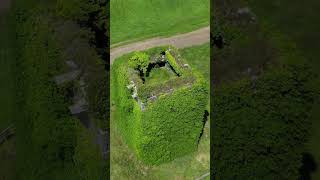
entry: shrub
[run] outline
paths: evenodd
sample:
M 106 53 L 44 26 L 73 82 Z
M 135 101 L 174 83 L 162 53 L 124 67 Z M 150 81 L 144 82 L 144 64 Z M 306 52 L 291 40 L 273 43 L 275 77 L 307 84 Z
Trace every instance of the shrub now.
M 128 62 L 129 67 L 142 71 L 145 74 L 146 73 L 149 62 L 149 56 L 145 53 L 140 52 L 136 52 L 129 60 L 129 64 Z
M 201 77 L 191 72 L 175 79 L 177 83 L 184 78 L 196 79 L 190 85 L 172 86 L 173 91 L 169 92 L 161 92 L 157 95 L 157 99 L 153 101 L 149 100 L 143 102 L 146 108 L 142 109 L 137 101 L 131 97 L 131 92 L 126 86 L 131 82 L 128 64 L 126 60 L 131 55 L 126 55 L 114 62 L 112 69 L 112 90 L 111 94 L 114 99 L 116 107 L 116 115 L 117 119 L 116 123 L 126 142 L 136 153 L 141 160 L 148 164 L 158 164 L 170 161 L 193 151 L 196 149 L 199 137 L 204 124 L 203 119 L 205 108 L 206 110 L 208 90 L 206 85 Z M 164 87 L 163 82 L 159 82 L 159 88 Z M 139 88 L 149 89 L 145 87 L 138 87 L 138 95 L 140 99 Z M 148 86 L 144 85 L 139 84 L 139 86 Z

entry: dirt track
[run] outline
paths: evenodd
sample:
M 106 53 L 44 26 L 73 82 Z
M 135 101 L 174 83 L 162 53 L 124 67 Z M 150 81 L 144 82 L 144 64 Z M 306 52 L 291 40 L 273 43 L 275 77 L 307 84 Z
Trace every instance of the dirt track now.
M 172 45 L 178 48 L 183 48 L 202 44 L 210 41 L 210 27 L 208 26 L 209 27 L 202 28 L 195 31 L 183 34 L 176 35 L 171 37 L 163 38 L 155 38 L 149 39 L 142 41 L 129 44 L 118 47 L 112 48 L 110 52 L 110 59 L 111 65 L 114 60 L 122 55 L 135 51 L 140 51 L 146 49 L 148 49 L 154 47 L 166 45 Z

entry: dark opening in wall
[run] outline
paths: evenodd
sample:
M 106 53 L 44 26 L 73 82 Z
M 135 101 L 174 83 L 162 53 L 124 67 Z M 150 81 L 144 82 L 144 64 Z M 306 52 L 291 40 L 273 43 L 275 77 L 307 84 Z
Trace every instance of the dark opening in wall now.
M 139 75 L 141 79 L 143 81 L 143 85 L 145 82 L 145 77 L 143 71 L 139 69 Z
M 154 69 L 159 68 L 163 68 L 167 66 L 167 70 L 171 71 L 178 77 L 180 77 L 180 74 L 176 72 L 176 71 L 165 58 L 166 53 L 165 51 L 161 51 L 160 53 L 161 57 L 158 59 L 149 63 L 148 65 L 145 74 L 143 71 L 140 67 L 135 70 L 138 70 L 139 72 L 139 76 L 142 81 L 143 81 L 143 85 L 145 83 L 145 79 L 150 76 L 151 71 Z
M 150 73 L 153 68 L 158 68 L 163 67 L 167 64 L 166 63 L 165 61 L 159 61 L 161 62 L 151 63 L 149 64 L 147 68 L 146 75 L 146 77 L 149 77 Z

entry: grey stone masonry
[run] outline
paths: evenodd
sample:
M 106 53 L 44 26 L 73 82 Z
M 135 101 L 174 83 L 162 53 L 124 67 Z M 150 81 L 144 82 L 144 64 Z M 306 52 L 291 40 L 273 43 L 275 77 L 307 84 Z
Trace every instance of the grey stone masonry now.
M 54 81 L 55 81 L 57 85 L 60 85 L 66 82 L 69 82 L 76 79 L 79 75 L 80 74 L 80 70 L 76 70 L 60 75 L 54 77 Z

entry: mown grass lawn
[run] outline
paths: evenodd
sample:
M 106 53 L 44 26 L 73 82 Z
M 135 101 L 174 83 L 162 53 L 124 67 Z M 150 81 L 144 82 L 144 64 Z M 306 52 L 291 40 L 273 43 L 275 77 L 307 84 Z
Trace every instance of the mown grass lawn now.
M 190 48 L 186 48 L 181 50 L 181 53 L 184 58 L 189 64 L 193 69 L 194 67 L 197 71 L 201 72 L 204 77 L 209 83 L 210 77 L 210 44 L 208 43 L 198 46 L 195 46 Z
M 209 0 L 133 0 L 111 0 L 110 5 L 110 37 L 111 45 L 121 42 L 133 41 L 158 36 L 167 36 L 179 33 L 187 32 L 209 25 L 209 21 L 210 5 Z
M 138 159 L 131 149 L 130 150 L 121 137 L 121 135 L 116 126 L 117 116 L 115 112 L 115 107 L 113 106 L 111 110 L 111 119 L 110 127 L 111 131 L 110 135 L 111 147 L 110 159 L 111 169 L 110 168 L 111 175 L 111 179 L 142 179 L 140 180 L 149 179 L 193 179 L 209 172 L 210 166 L 210 125 L 208 120 L 205 126 L 204 132 L 201 138 L 197 151 L 193 153 L 177 159 L 169 163 L 166 163 L 159 166 L 149 166 L 144 164 Z M 180 50 L 181 54 L 189 64 L 192 67 L 203 73 L 203 74 L 208 80 L 210 71 L 209 67 L 210 59 L 210 47 L 208 42 L 206 44 Z M 206 179 L 210 179 L 208 175 Z

